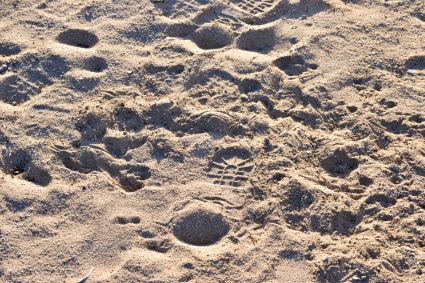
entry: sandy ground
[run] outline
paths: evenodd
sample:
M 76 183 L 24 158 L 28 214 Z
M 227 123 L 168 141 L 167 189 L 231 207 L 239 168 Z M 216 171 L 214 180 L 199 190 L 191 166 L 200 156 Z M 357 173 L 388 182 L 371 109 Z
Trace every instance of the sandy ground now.
M 421 0 L 134 0 L 0 0 L 0 282 L 412 282 L 425 283 L 425 2 Z

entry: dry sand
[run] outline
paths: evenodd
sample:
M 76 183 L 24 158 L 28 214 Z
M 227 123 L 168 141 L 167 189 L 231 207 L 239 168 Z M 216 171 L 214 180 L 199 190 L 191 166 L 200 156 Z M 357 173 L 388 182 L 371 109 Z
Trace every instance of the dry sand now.
M 421 0 L 116 0 L 0 0 L 0 282 L 397 282 L 425 282 L 425 2 Z

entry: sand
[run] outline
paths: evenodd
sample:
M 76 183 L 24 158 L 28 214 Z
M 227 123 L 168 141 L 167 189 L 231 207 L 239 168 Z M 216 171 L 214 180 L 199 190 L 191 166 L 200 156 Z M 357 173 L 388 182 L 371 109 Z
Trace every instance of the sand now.
M 0 9 L 0 282 L 405 282 L 425 283 L 425 1 L 417 0 L 103 0 L 1 0 Z

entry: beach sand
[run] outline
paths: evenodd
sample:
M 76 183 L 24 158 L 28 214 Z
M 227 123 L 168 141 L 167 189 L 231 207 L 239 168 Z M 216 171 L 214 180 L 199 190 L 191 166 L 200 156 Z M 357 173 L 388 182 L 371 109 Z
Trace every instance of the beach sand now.
M 277 282 L 425 282 L 425 2 L 417 0 L 129 0 L 1 0 L 0 7 L 0 282 Z

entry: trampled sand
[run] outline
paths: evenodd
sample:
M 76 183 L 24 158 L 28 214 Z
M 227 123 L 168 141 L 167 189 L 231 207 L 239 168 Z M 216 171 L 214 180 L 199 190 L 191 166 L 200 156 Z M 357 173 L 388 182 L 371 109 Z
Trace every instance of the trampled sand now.
M 425 0 L 90 0 L 0 0 L 0 282 L 124 282 L 400 282 L 425 283 Z

